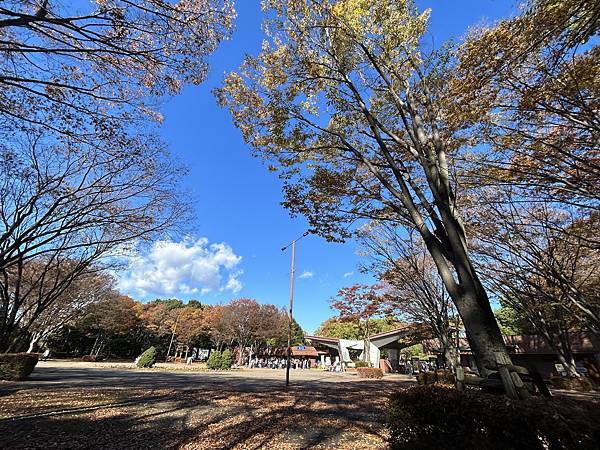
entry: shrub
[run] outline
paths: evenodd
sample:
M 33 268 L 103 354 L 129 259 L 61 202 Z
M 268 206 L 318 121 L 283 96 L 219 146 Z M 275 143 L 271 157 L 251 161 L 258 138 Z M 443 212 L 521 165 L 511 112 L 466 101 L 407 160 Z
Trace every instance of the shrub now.
M 355 370 L 357 371 L 357 375 L 361 378 L 381 379 L 383 377 L 383 373 L 381 369 L 377 368 L 363 367 L 359 367 Z
M 212 352 L 211 352 L 206 364 L 208 369 L 215 370 L 219 370 L 221 369 L 222 359 L 221 352 L 216 351 Z
M 223 370 L 230 370 L 233 363 L 233 356 L 230 350 L 226 349 L 221 355 L 221 360 L 220 369 Z
M 32 353 L 5 353 L 0 355 L 0 379 L 17 381 L 26 379 L 33 371 L 38 361 L 38 354 Z
M 356 368 L 370 367 L 368 366 L 370 366 L 369 362 L 360 360 L 358 360 L 354 362 Z
M 575 378 L 561 378 L 557 377 L 551 379 L 551 382 L 554 387 L 558 389 L 573 390 L 585 392 L 593 390 L 594 386 L 590 379 L 585 377 Z
M 465 448 L 500 449 L 572 449 L 596 449 L 600 438 L 600 409 L 592 402 L 562 398 L 554 400 L 540 397 L 527 400 L 510 400 L 505 397 L 474 391 L 460 392 L 452 388 L 432 385 L 410 388 L 392 395 L 389 402 L 388 425 L 392 449 Z
M 439 369 L 435 371 L 426 372 L 422 372 L 416 375 L 416 377 L 418 384 L 426 385 L 430 384 L 439 383 L 453 384 L 455 381 L 454 375 L 448 370 L 443 369 Z
M 104 355 L 84 355 L 81 359 L 82 361 L 89 362 L 96 362 L 101 361 L 104 359 Z
M 156 347 L 152 346 L 142 353 L 137 362 L 137 367 L 142 368 L 149 368 L 153 366 L 156 362 L 157 356 L 157 352 Z
M 435 381 L 435 374 L 432 372 L 421 372 L 415 375 L 418 384 L 422 385 L 433 384 Z
M 445 369 L 439 369 L 435 371 L 436 381 L 437 382 L 439 383 L 454 384 L 456 380 L 454 375 L 451 370 Z

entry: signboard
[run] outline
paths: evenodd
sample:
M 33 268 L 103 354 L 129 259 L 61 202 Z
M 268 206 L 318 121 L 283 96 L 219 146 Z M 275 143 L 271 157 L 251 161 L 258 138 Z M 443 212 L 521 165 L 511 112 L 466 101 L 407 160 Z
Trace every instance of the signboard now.
M 307 348 L 303 345 L 300 345 L 295 348 L 298 350 L 304 350 Z
M 555 363 L 555 368 L 559 375 L 564 376 L 568 375 L 563 365 L 558 363 L 556 365 Z

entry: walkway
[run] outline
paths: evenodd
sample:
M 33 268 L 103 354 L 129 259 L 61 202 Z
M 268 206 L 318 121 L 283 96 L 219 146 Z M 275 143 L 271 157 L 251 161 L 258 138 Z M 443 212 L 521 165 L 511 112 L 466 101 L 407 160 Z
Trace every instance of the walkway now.
M 64 448 L 181 448 L 185 449 L 228 448 L 384 448 L 386 444 L 384 427 L 386 398 L 389 393 L 413 383 L 404 377 L 396 375 L 377 381 L 358 380 L 355 375 L 324 372 L 315 370 L 291 371 L 292 388 L 284 390 L 284 371 L 264 369 L 216 373 L 208 372 L 173 372 L 124 369 L 120 367 L 104 368 L 98 364 L 40 362 L 29 382 L 0 384 L 0 448 L 46 448 L 56 446 Z

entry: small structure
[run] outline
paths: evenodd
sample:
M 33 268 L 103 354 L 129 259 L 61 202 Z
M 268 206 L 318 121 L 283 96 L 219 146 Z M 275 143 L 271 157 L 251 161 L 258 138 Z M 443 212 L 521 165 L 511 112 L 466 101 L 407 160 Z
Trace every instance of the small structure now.
M 314 344 L 321 345 L 335 351 L 340 358 L 345 367 L 352 363 L 354 359 L 367 360 L 367 354 L 364 347 L 369 344 L 368 353 L 368 359 L 372 367 L 379 368 L 386 370 L 390 367 L 381 363 L 381 350 L 387 350 L 389 362 L 393 370 L 397 370 L 399 362 L 399 350 L 419 342 L 423 339 L 429 337 L 426 326 L 419 324 L 411 324 L 389 331 L 370 335 L 368 339 L 362 340 L 342 339 L 317 336 L 307 336 L 304 338 Z
M 186 362 L 189 354 L 190 350 L 189 346 L 182 343 L 177 342 L 176 344 L 174 356 L 168 356 L 168 361 L 178 363 Z
M 317 362 L 321 354 L 325 354 L 325 352 L 320 352 L 313 346 L 298 345 L 291 347 L 291 357 L 294 358 L 299 359 L 302 361 L 308 361 L 308 367 L 315 367 L 319 364 Z
M 540 335 L 505 335 L 504 340 L 513 364 L 535 370 L 545 378 L 561 375 L 557 369 L 558 359 L 554 351 Z M 568 333 L 569 342 L 578 370 L 584 372 L 586 359 L 596 364 L 600 363 L 600 337 L 590 332 L 580 331 Z M 468 367 L 473 371 L 477 371 L 475 360 L 467 339 L 461 338 L 458 342 L 462 367 Z M 422 342 L 426 352 L 439 355 L 437 359 L 441 360 L 441 348 L 437 339 L 429 339 Z

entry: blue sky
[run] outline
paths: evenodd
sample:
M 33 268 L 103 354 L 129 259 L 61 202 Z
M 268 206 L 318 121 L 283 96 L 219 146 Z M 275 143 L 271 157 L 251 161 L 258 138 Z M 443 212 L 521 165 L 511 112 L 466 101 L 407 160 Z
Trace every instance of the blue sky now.
M 159 132 L 170 146 L 171 152 L 191 169 L 183 184 L 193 197 L 195 217 L 192 235 L 183 242 L 158 244 L 149 255 L 142 255 L 131 270 L 122 275 L 121 289 L 139 299 L 148 300 L 158 297 L 195 298 L 207 303 L 215 303 L 243 296 L 283 306 L 289 302 L 290 251 L 282 252 L 281 248 L 306 230 L 306 221 L 302 218 L 291 219 L 280 204 L 282 200 L 281 183 L 262 161 L 253 157 L 227 112 L 217 106 L 211 91 L 220 84 L 226 72 L 236 69 L 245 55 L 258 53 L 262 39 L 260 2 L 256 0 L 237 1 L 238 16 L 232 40 L 223 43 L 212 57 L 208 80 L 200 86 L 189 86 L 178 96 L 165 103 L 162 109 L 165 120 Z M 332 244 L 317 236 L 307 236 L 297 246 L 294 316 L 307 332 L 313 332 L 320 323 L 332 315 L 327 301 L 340 288 L 358 282 L 370 282 L 374 280 L 357 272 L 358 259 L 356 243 Z M 430 31 L 436 46 L 451 37 L 460 38 L 470 26 L 514 14 L 517 2 L 508 0 L 422 0 L 417 2 L 420 8 L 432 7 Z

